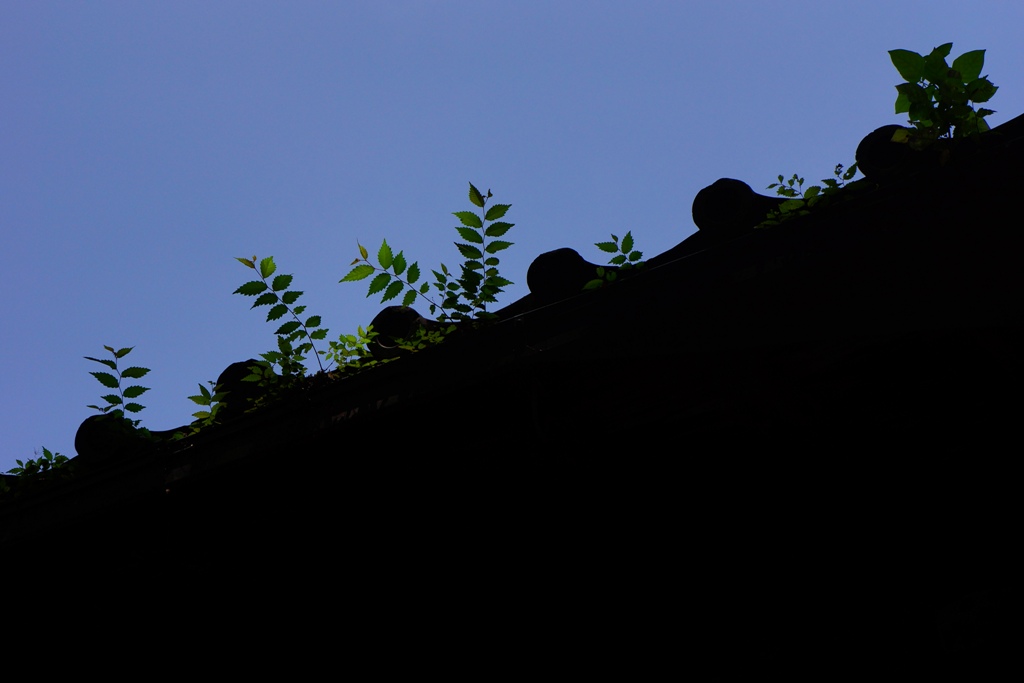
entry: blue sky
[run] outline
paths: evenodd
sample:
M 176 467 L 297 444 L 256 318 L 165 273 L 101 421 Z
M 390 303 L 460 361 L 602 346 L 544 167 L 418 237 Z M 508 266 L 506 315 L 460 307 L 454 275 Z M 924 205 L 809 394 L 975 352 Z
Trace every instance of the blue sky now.
M 274 348 L 273 325 L 234 290 L 252 275 L 234 257 L 272 255 L 334 337 L 368 323 L 383 304 L 365 297 L 365 284 L 339 284 L 361 242 L 374 252 L 383 238 L 425 268 L 457 264 L 453 211 L 468 209 L 467 181 L 494 192 L 494 202 L 513 204 L 501 272 L 515 282 L 501 302 L 508 304 L 526 294 L 525 270 L 538 253 L 569 245 L 596 262 L 604 259 L 593 243 L 630 230 L 648 257 L 666 250 L 695 231 L 689 212 L 694 194 L 720 177 L 735 177 L 762 191 L 779 174 L 827 178 L 837 163 L 850 164 L 859 139 L 880 125 L 904 122 L 892 112 L 898 75 L 886 52 L 899 47 L 920 52 L 953 41 L 953 54 L 987 48 L 985 73 L 1000 89 L 991 103 L 993 126 L 1024 112 L 1024 2 L 615 2 L 535 1 L 223 2 L 69 2 L 0 0 L 0 266 L 5 286 L 0 337 L 4 406 L 0 414 L 0 472 L 44 447 L 73 456 L 75 430 L 106 391 L 88 372 L 103 369 L 82 357 L 106 355 L 102 345 L 135 347 L 126 364 L 148 366 L 142 425 L 160 431 L 188 423 L 196 407 L 186 398 L 229 364 Z

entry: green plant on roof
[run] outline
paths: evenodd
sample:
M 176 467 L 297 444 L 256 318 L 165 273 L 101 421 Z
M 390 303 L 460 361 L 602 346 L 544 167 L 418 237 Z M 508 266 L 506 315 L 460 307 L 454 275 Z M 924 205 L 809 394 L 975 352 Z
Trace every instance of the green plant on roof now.
M 314 342 L 325 338 L 328 330 L 321 327 L 321 316 L 309 316 L 304 320 L 300 317 L 305 311 L 305 305 L 292 306 L 302 295 L 303 291 L 289 290 L 294 276 L 288 274 L 275 274 L 277 268 L 271 255 L 258 261 L 255 255 L 251 258 L 235 257 L 240 263 L 256 271 L 260 279 L 247 282 L 235 290 L 235 294 L 257 297 L 251 308 L 270 306 L 266 320 L 270 322 L 278 320 L 288 314 L 292 319 L 280 325 L 276 331 L 278 349 L 261 354 L 262 360 L 255 366 L 250 380 L 272 385 L 287 384 L 305 375 L 304 359 L 311 351 L 316 358 L 320 370 L 325 371 L 319 357 L 325 352 L 316 350 Z M 275 372 L 275 366 L 281 371 Z
M 24 461 L 20 460 L 16 460 L 18 466 L 9 470 L 8 473 L 16 476 L 29 477 L 45 474 L 50 471 L 66 467 L 70 461 L 68 457 L 63 455 L 58 452 L 54 453 L 43 447 L 42 454 L 36 453 L 36 458 Z
M 761 228 L 775 226 L 786 220 L 808 214 L 813 207 L 826 204 L 853 179 L 857 172 L 857 164 L 854 163 L 844 170 L 843 164 L 837 164 L 834 169 L 834 177 L 822 179 L 821 185 L 813 185 L 804 190 L 804 178 L 795 173 L 787 181 L 782 174 L 777 177 L 778 182 L 768 184 L 767 189 L 774 189 L 777 195 L 787 199 L 776 209 L 772 210 L 757 227 Z
M 998 89 L 982 73 L 985 50 L 975 50 L 959 55 L 950 66 L 946 60 L 952 49 L 952 43 L 947 43 L 933 49 L 926 57 L 908 50 L 890 50 L 889 54 L 894 66 L 906 82 L 895 86 L 898 92 L 895 104 L 895 114 L 907 113 L 914 130 L 900 130 L 894 135 L 893 141 L 907 144 L 916 149 L 922 149 L 940 138 L 960 138 L 976 135 L 989 129 L 984 117 L 993 114 L 993 110 L 982 108 L 975 110 L 973 105 L 989 101 Z
M 497 238 L 503 236 L 515 225 L 501 220 L 512 205 L 498 204 L 486 208 L 487 200 L 493 196 L 489 189 L 484 195 L 470 182 L 468 195 L 471 202 L 484 212 L 464 211 L 453 212 L 462 225 L 455 227 L 463 241 L 454 243 L 464 259 L 457 277 L 442 263 L 439 270 L 432 271 L 435 279 L 433 286 L 441 303 L 430 298 L 431 282 L 420 282 L 421 272 L 418 262 L 409 263 L 401 250 L 396 254 L 385 239 L 377 253 L 378 266 L 373 264 L 365 247 L 358 243 L 360 256 L 351 262 L 354 267 L 339 282 L 359 281 L 377 273 L 370 283 L 367 296 L 381 293 L 381 303 L 397 298 L 403 292 L 402 306 L 409 306 L 419 297 L 428 302 L 431 316 L 440 311 L 436 318 L 443 322 L 495 318 L 487 309 L 488 304 L 497 303 L 497 297 L 511 282 L 500 275 L 498 253 L 514 244 Z
M 643 267 L 644 263 L 642 252 L 634 248 L 634 238 L 628 230 L 620 242 L 619 237 L 611 233 L 612 241 L 599 242 L 594 245 L 604 252 L 614 254 L 609 260 L 609 265 L 616 268 L 597 267 L 596 272 L 597 277 L 587 282 L 582 289 L 587 290 L 596 289 L 615 281 L 619 274 Z
M 138 379 L 143 377 L 151 371 L 147 368 L 132 366 L 120 371 L 118 367 L 118 360 L 128 355 L 134 347 L 127 347 L 116 350 L 110 346 L 103 347 L 112 354 L 113 359 L 101 359 L 90 357 L 85 358 L 103 365 L 113 371 L 112 373 L 104 372 L 90 372 L 104 387 L 115 389 L 117 393 L 108 394 L 101 397 L 107 404 L 103 406 L 93 405 L 86 406 L 108 415 L 127 419 L 124 412 L 137 413 L 143 410 L 144 406 L 136 402 L 128 400 L 138 398 L 150 388 L 137 385 L 132 385 L 122 388 L 122 379 Z M 140 420 L 130 420 L 133 427 L 137 427 Z

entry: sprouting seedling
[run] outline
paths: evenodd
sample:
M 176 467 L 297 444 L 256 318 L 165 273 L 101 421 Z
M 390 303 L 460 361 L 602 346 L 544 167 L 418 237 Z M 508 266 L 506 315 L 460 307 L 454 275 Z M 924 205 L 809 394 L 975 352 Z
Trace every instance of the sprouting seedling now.
M 266 305 L 271 306 L 266 318 L 268 322 L 277 320 L 289 313 L 293 319 L 282 324 L 275 332 L 278 337 L 279 352 L 270 352 L 273 357 L 282 356 L 277 362 L 283 360 L 283 366 L 291 370 L 297 370 L 306 353 L 313 351 L 321 371 L 325 370 L 319 358 L 322 352 L 316 350 L 313 340 L 323 340 L 329 330 L 320 327 L 321 316 L 311 316 L 304 320 L 298 318 L 306 310 L 304 305 L 291 307 L 301 296 L 303 291 L 287 291 L 293 280 L 293 275 L 279 274 L 268 284 L 267 280 L 277 271 L 273 258 L 268 256 L 257 262 L 257 256 L 250 258 L 235 257 L 239 262 L 258 273 L 260 280 L 249 281 L 238 288 L 234 293 L 249 296 L 258 296 L 251 308 Z M 296 346 L 292 344 L 304 337 L 308 340 Z
M 122 379 L 138 379 L 149 373 L 149 369 L 136 366 L 129 367 L 123 370 L 119 370 L 117 361 L 130 353 L 134 347 L 127 347 L 116 350 L 110 346 L 103 347 L 112 354 L 113 359 L 101 359 L 90 357 L 84 358 L 102 364 L 112 370 L 114 374 L 103 372 L 89 372 L 105 387 L 117 390 L 117 394 L 108 394 L 101 397 L 106 402 L 106 406 L 91 405 L 87 406 L 103 413 L 125 418 L 124 412 L 138 413 L 145 407 L 137 402 L 126 402 L 126 399 L 135 399 L 150 389 L 136 384 L 122 388 Z M 133 425 L 137 426 L 140 420 L 133 420 Z
M 438 270 L 432 271 L 435 278 L 434 286 L 442 300 L 438 303 L 428 297 L 431 283 L 425 282 L 417 285 L 421 272 L 417 261 L 409 264 L 403 252 L 395 253 L 385 239 L 377 253 L 378 266 L 369 261 L 369 251 L 358 243 L 359 255 L 350 265 L 355 266 L 339 282 L 359 281 L 377 273 L 370 283 L 367 296 L 382 293 L 382 303 L 395 298 L 405 290 L 402 306 L 410 306 L 419 296 L 429 303 L 431 314 L 442 311 L 438 318 L 441 322 L 489 318 L 494 315 L 486 310 L 488 304 L 497 302 L 497 296 L 508 286 L 514 284 L 500 275 L 498 268 L 500 260 L 496 254 L 514 244 L 505 240 L 491 239 L 503 236 L 515 225 L 501 220 L 512 205 L 496 205 L 486 208 L 487 200 L 494 196 L 488 189 L 486 196 L 470 183 L 469 198 L 474 205 L 485 210 L 482 215 L 472 211 L 453 212 L 462 225 L 455 227 L 463 241 L 454 244 L 465 260 L 461 265 L 461 274 L 456 277 L 443 263 Z
M 596 289 L 616 280 L 620 272 L 627 271 L 634 268 L 639 268 L 644 265 L 642 252 L 634 249 L 634 239 L 629 230 L 620 241 L 617 235 L 611 234 L 612 241 L 599 242 L 594 244 L 604 252 L 614 254 L 609 260 L 609 265 L 616 268 L 606 268 L 601 266 L 596 269 L 597 278 L 589 281 L 584 285 L 584 290 Z

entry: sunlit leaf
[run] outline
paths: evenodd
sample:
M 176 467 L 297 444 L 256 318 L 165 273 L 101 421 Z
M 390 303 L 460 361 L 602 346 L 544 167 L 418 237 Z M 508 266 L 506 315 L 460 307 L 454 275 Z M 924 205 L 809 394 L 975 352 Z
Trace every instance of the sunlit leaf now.
M 270 277 L 276 270 L 276 266 L 271 255 L 261 260 L 260 265 L 260 274 L 265 279 Z
M 371 265 L 364 264 L 354 267 L 348 274 L 342 278 L 339 282 L 347 282 L 356 281 L 364 279 L 376 271 Z
M 488 209 L 484 217 L 486 221 L 494 221 L 504 216 L 506 212 L 510 209 L 511 205 L 507 204 L 501 205 L 502 204 L 497 204 Z
M 469 227 L 478 229 L 483 227 L 483 223 L 478 215 L 473 212 L 467 211 L 453 212 L 453 215 L 459 218 L 463 225 Z

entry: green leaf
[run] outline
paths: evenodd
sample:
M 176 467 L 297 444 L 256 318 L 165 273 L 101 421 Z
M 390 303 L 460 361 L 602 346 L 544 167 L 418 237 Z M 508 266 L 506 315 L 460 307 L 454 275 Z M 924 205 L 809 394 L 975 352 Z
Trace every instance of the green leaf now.
M 960 73 L 961 79 L 966 83 L 973 81 L 980 76 L 984 63 L 985 50 L 974 50 L 961 55 L 953 61 L 952 68 Z
M 403 299 L 402 306 L 407 307 L 411 306 L 417 297 L 417 292 L 413 289 L 409 289 L 406 293 Z
M 121 378 L 139 378 L 143 377 L 150 372 L 150 369 L 134 366 L 128 368 L 121 372 Z
M 513 282 L 501 277 L 493 277 L 488 279 L 488 282 L 493 285 L 499 287 L 503 287 L 508 286 L 514 284 Z
M 633 263 L 640 261 L 643 257 L 642 251 L 633 250 L 628 256 L 628 260 Z
M 481 229 L 484 226 L 479 216 L 473 212 L 467 211 L 453 212 L 453 215 L 459 218 L 463 225 L 473 228 Z
M 119 381 L 112 374 L 101 372 L 90 372 L 89 374 L 93 375 L 104 386 L 115 389 L 119 387 Z
M 627 253 L 633 250 L 633 238 L 630 231 L 628 231 L 623 238 L 621 244 L 621 249 L 622 253 Z
M 276 270 L 276 266 L 271 255 L 261 260 L 260 265 L 260 275 L 265 279 L 270 277 Z
M 391 276 L 387 273 L 380 273 L 371 281 L 367 296 L 372 295 L 385 289 L 391 281 Z
M 266 292 L 258 297 L 251 306 L 251 308 L 255 308 L 259 306 L 275 304 L 279 299 L 277 294 L 273 292 Z
M 405 270 L 407 266 L 406 260 L 404 256 L 404 252 L 400 252 L 395 257 L 392 264 L 393 266 L 393 272 L 397 275 L 401 275 Z
M 413 262 L 409 267 L 407 274 L 407 281 L 411 284 L 415 283 L 419 279 L 420 275 L 420 270 L 417 262 Z
M 339 282 L 347 282 L 358 281 L 364 279 L 376 271 L 371 265 L 364 264 L 354 267 L 348 274 L 342 278 Z
M 267 322 L 271 321 L 276 320 L 280 318 L 285 315 L 288 311 L 287 305 L 279 304 L 271 308 L 267 315 Z
M 364 260 L 368 259 L 368 252 L 366 248 L 362 245 L 357 242 L 358 249 L 360 253 L 362 259 Z
M 627 257 L 622 254 L 614 257 L 610 259 L 609 263 L 616 265 L 621 265 L 625 263 Z
M 124 406 L 124 409 L 130 412 L 135 413 L 140 412 L 145 407 L 137 403 L 129 403 Z
M 422 287 L 420 287 L 420 294 L 425 294 L 430 291 L 430 283 L 428 282 L 424 282 Z
M 475 205 L 483 209 L 485 202 L 485 200 L 475 186 L 471 182 L 469 185 L 469 200 Z
M 255 269 L 255 263 L 253 259 L 244 258 L 240 257 L 235 257 L 237 261 L 250 268 Z
M 967 95 L 970 100 L 976 103 L 988 102 L 998 89 L 998 87 L 992 84 L 986 76 L 973 81 L 966 86 Z
M 288 335 L 296 331 L 300 326 L 299 322 L 293 320 L 283 324 L 275 331 L 274 335 Z
M 316 340 L 320 340 L 325 339 L 329 329 L 323 328 L 312 331 L 310 334 L 310 338 Z
M 486 237 L 499 237 L 503 235 L 514 226 L 514 224 L 503 222 L 496 222 L 489 226 L 484 233 Z
M 261 293 L 268 289 L 266 283 L 259 281 L 251 281 L 244 284 L 235 290 L 234 294 L 241 294 L 247 296 L 253 296 Z
M 393 260 L 393 254 L 392 250 L 385 240 L 384 240 L 378 252 L 378 260 L 382 268 L 386 270 L 391 267 Z
M 311 328 L 318 327 L 321 323 L 321 316 L 316 315 L 308 318 L 304 323 L 307 328 Z
M 404 286 L 402 282 L 398 280 L 394 280 L 387 288 L 381 300 L 382 302 L 390 300 L 396 297 L 402 290 Z
M 496 240 L 487 245 L 485 249 L 486 253 L 493 254 L 508 248 L 513 245 L 513 243 L 505 241 Z M 473 258 L 481 258 L 479 255 Z
M 91 357 L 84 357 L 86 359 L 100 363 L 108 367 L 113 370 L 117 371 L 117 366 L 115 360 L 105 359 L 99 359 Z
M 506 212 L 510 209 L 511 205 L 507 204 L 502 205 L 498 204 L 493 206 L 489 209 L 487 211 L 484 217 L 486 221 L 494 221 L 504 216 Z
M 122 399 L 119 395 L 113 394 L 109 394 L 100 397 L 109 404 L 114 405 L 118 405 L 122 403 Z
M 455 245 L 463 256 L 468 259 L 479 259 L 483 258 L 483 253 L 478 249 L 469 245 L 457 243 Z M 489 251 L 491 245 L 488 245 L 488 251 Z
M 609 253 L 618 253 L 618 245 L 613 242 L 600 242 L 595 244 L 600 250 Z
M 272 289 L 276 292 L 284 290 L 288 288 L 293 280 L 293 275 L 283 274 L 274 278 L 272 285 Z
M 136 398 L 144 393 L 149 390 L 149 388 L 136 385 L 126 387 L 123 392 L 124 397 L 129 398 Z
M 115 357 L 119 359 L 129 354 L 134 347 L 127 347 L 119 350 L 115 352 Z
M 924 59 L 922 55 L 908 50 L 897 49 L 888 51 L 893 64 L 902 77 L 908 82 L 915 83 L 922 78 L 924 70 Z
M 293 309 L 293 315 L 298 316 L 302 314 L 302 313 L 306 308 L 306 306 L 302 305 L 304 306 L 298 306 Z
M 464 227 L 456 227 L 456 230 L 459 232 L 460 236 L 468 242 L 476 244 L 484 244 L 484 237 L 475 229 Z
M 289 305 L 293 304 L 304 292 L 295 290 L 286 292 L 281 296 L 281 300 L 283 304 Z

